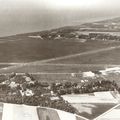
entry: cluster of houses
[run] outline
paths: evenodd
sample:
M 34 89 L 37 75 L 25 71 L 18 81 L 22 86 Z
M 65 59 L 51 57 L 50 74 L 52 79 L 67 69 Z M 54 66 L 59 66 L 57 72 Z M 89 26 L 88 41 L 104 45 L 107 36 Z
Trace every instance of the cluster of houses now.
M 92 33 L 92 30 L 88 30 L 87 35 L 85 30 L 85 32 L 81 30 L 82 28 L 80 30 L 76 29 L 65 29 L 53 31 L 49 31 L 38 33 L 35 35 L 31 35 L 27 37 L 31 38 L 45 40 L 53 40 L 68 39 L 73 39 L 88 40 L 100 40 L 105 41 L 112 40 L 119 41 L 120 39 L 120 35 L 118 34 L 114 34 L 107 32 L 95 32 L 93 31 Z
M 94 79 L 101 77 L 99 76 L 105 76 L 109 74 L 110 73 L 120 73 L 120 69 L 119 67 L 116 67 L 112 68 L 107 68 L 104 70 L 94 71 L 90 71 L 82 72 L 81 74 L 83 78 L 82 80 L 81 78 L 79 82 L 70 82 L 66 81 L 62 83 L 60 82 L 54 83 L 40 82 L 36 83 L 36 80 L 32 80 L 31 76 L 26 74 L 21 76 L 23 77 L 21 78 L 19 78 L 16 82 L 16 74 L 13 74 L 9 79 L 4 81 L 0 83 L 0 86 L 5 85 L 6 85 L 12 89 L 12 94 L 15 94 L 19 89 L 19 94 L 20 92 L 21 96 L 33 96 L 34 94 L 34 90 L 30 89 L 33 87 L 28 87 L 26 86 L 31 86 L 37 84 L 39 84 L 40 87 L 44 88 L 45 91 L 49 91 L 47 92 L 42 92 L 41 95 L 44 96 L 48 95 L 52 97 L 53 95 L 53 97 L 57 97 L 56 93 L 61 95 L 62 94 L 66 94 L 77 93 L 78 88 L 79 89 L 82 89 L 83 85 L 88 84 L 90 82 L 89 78 L 92 78 L 93 79 L 92 83 L 93 81 L 94 83 Z M 71 73 L 71 74 L 72 77 L 76 77 L 76 74 L 75 73 Z
M 8 78 L 0 83 L 0 92 L 1 90 L 0 96 L 0 100 L 1 102 L 19 104 L 24 104 L 38 106 L 49 107 L 54 108 L 73 113 L 79 114 L 78 110 L 73 106 L 63 97 L 64 95 L 68 96 L 70 95 L 74 96 L 89 93 L 91 94 L 95 92 L 108 91 L 120 91 L 120 90 L 116 83 L 111 81 L 103 80 L 99 81 L 88 81 L 87 79 L 81 80 L 79 81 L 81 82 L 72 82 L 68 81 L 60 82 L 54 82 L 50 83 L 46 82 L 41 82 L 33 79 L 32 75 L 27 74 L 21 75 L 17 75 L 14 73 L 12 73 Z M 89 72 L 85 73 L 89 75 L 92 77 L 93 77 L 93 73 L 91 72 Z M 105 70 L 108 72 L 111 71 L 109 70 L 115 71 L 114 69 L 110 68 Z M 70 74 L 74 77 L 75 77 L 75 74 Z M 5 95 L 4 94 L 5 91 L 7 91 Z M 117 71 L 119 70 L 116 67 Z
M 32 81 L 32 80 L 29 76 L 25 75 L 23 77 L 24 81 L 20 83 L 18 82 L 16 82 L 15 78 L 16 80 L 15 76 L 16 78 L 16 74 L 14 73 L 12 73 L 12 77 L 11 75 L 9 79 L 4 81 L 0 83 L 0 85 L 5 85 L 9 87 L 10 87 L 10 89 L 14 90 L 12 91 L 13 93 L 11 94 L 16 94 L 17 89 L 19 88 L 19 93 L 20 91 L 21 96 L 25 96 L 23 95 L 28 96 L 32 96 L 35 94 L 31 91 L 33 90 L 28 89 L 27 90 L 25 85 L 28 84 L 28 85 L 35 84 L 35 81 Z
M 109 40 L 113 40 L 118 41 L 120 40 L 120 36 L 114 35 L 108 34 L 110 33 L 89 33 L 89 38 L 92 40 L 96 40 L 96 39 L 105 41 Z

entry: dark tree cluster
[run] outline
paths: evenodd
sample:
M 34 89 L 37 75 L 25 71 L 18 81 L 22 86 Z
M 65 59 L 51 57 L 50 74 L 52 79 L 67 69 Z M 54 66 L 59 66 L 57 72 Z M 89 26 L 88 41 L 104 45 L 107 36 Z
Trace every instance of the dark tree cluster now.
M 66 101 L 64 100 L 63 99 L 61 95 L 70 94 L 80 94 L 97 92 L 104 91 L 112 91 L 116 90 L 120 92 L 120 88 L 118 86 L 115 82 L 116 81 L 102 80 L 97 80 L 89 82 L 84 83 L 84 84 L 73 82 L 62 82 L 58 83 L 52 82 L 54 83 L 44 82 L 40 82 L 34 79 L 32 75 L 27 74 L 21 75 L 17 75 L 13 73 L 13 74 L 7 76 L 5 75 L 0 76 L 1 81 L 0 86 L 0 102 L 12 103 L 19 104 L 24 104 L 28 105 L 37 106 L 49 107 L 58 109 L 73 113 L 79 114 L 79 112 L 72 106 Z M 27 91 L 28 89 L 31 93 L 31 91 L 35 94 L 28 94 L 30 95 L 25 94 L 21 94 L 23 93 Z M 50 99 L 52 98 L 59 98 L 57 99 Z M 26 80 L 26 77 L 30 79 Z M 16 84 L 17 84 L 17 86 L 13 86 Z M 29 81 L 30 80 L 32 81 Z
M 55 83 L 51 86 L 52 90 L 56 93 L 60 95 L 71 94 L 71 93 L 75 94 L 79 94 L 90 93 L 104 91 L 112 91 L 116 90 L 120 91 L 120 89 L 116 83 L 114 82 L 116 81 L 103 80 L 99 80 L 101 81 L 95 81 L 87 83 L 82 84 L 78 83 L 70 83 L 72 82 L 60 83 L 59 85 L 55 85 Z
M 73 113 L 78 113 L 78 111 L 67 102 L 66 101 L 62 99 L 62 97 L 56 94 L 54 94 L 54 96 L 51 94 L 52 88 L 50 84 L 46 82 L 40 82 L 38 81 L 33 79 L 31 75 L 20 75 L 12 74 L 7 77 L 3 76 L 6 78 L 8 78 L 8 80 L 3 79 L 0 85 L 0 102 L 10 103 L 19 104 L 24 104 L 28 105 L 37 106 L 49 107 L 58 109 Z M 27 90 L 28 89 L 30 90 L 35 94 L 30 96 L 24 95 L 23 95 L 19 92 L 21 91 L 23 92 Z M 30 77 L 32 81 L 34 80 L 34 84 L 32 83 L 30 84 L 26 82 L 24 76 Z M 11 81 L 19 85 L 16 87 L 10 87 Z M 67 83 L 66 82 L 65 87 L 70 87 L 71 85 L 71 83 Z M 56 100 L 52 100 L 51 97 L 58 97 L 58 99 Z M 5 84 L 2 83 L 5 82 Z M 58 86 L 60 86 L 59 84 Z

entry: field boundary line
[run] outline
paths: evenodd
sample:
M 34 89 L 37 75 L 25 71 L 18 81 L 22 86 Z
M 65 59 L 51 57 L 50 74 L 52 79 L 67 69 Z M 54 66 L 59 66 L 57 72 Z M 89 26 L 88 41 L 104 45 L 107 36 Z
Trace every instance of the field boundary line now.
M 108 113 L 117 107 L 120 106 L 120 104 L 117 104 L 117 105 L 113 107 L 107 111 L 95 118 L 92 120 L 97 120 L 101 117 Z

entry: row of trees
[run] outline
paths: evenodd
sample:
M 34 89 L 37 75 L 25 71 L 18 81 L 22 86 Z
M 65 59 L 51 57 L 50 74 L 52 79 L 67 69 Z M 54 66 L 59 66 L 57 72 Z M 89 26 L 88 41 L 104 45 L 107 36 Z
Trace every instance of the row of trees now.
M 39 96 L 41 95 L 37 96 L 39 95 L 29 96 L 23 96 L 23 97 L 19 95 L 15 95 L 9 96 L 11 95 L 7 95 L 1 96 L 0 94 L 0 101 L 3 102 L 7 103 L 20 104 L 24 104 L 33 106 L 37 106 L 48 107 L 62 110 L 64 111 L 78 114 L 80 112 L 76 111 L 78 110 L 76 109 L 67 102 L 61 98 L 58 100 L 51 100 L 50 97 L 46 96 Z
M 58 85 L 52 85 L 51 89 L 57 94 L 61 95 L 74 93 L 75 94 L 91 93 L 95 92 L 106 91 L 114 91 L 115 89 L 119 91 L 120 93 L 120 88 L 118 86 L 115 82 L 116 81 L 102 80 L 100 81 L 95 81 L 82 84 L 67 82 L 64 84 L 61 83 L 58 87 Z
M 33 78 L 34 77 L 30 75 L 26 75 L 26 76 L 31 78 L 32 81 L 34 81 L 34 84 L 29 84 L 24 80 L 24 76 L 23 78 L 22 75 L 13 75 L 11 76 L 3 77 L 9 79 L 11 83 L 12 82 L 19 83 L 20 85 L 14 88 L 12 88 L 7 84 L 0 84 L 0 101 L 3 102 L 21 104 L 25 104 L 29 105 L 38 106 L 49 107 L 63 110 L 69 112 L 78 114 L 78 111 L 62 98 L 61 95 L 74 93 L 75 94 L 79 94 L 96 92 L 105 91 L 112 91 L 116 89 L 117 90 L 120 92 L 120 88 L 118 86 L 115 82 L 116 81 L 103 80 L 99 80 L 88 82 L 82 83 L 84 84 L 73 82 L 56 83 L 40 82 L 38 81 Z M 26 91 L 24 90 L 29 89 L 32 91 L 33 91 L 34 95 L 31 96 L 21 95 L 20 90 Z M 60 99 L 54 99 L 56 100 L 51 99 L 51 97 L 57 97 Z M 53 94 L 50 92 L 53 91 Z M 2 79 L 2 81 L 6 81 L 4 80 Z M 21 87 L 22 85 L 22 89 Z

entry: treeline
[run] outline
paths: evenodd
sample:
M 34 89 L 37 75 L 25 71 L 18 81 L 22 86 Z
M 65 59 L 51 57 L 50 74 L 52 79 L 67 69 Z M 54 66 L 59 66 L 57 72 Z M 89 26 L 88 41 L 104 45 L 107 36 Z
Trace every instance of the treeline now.
M 28 105 L 37 106 L 49 107 L 59 109 L 64 111 L 78 114 L 79 112 L 60 96 L 56 94 L 51 94 L 51 84 L 50 84 L 46 82 L 40 82 L 36 80 L 32 77 L 32 75 L 27 74 L 23 75 L 20 75 L 12 74 L 8 76 L 4 75 L 0 75 L 2 76 L 0 77 L 4 79 L 1 79 L 0 90 L 0 102 L 10 103 L 19 104 L 24 104 Z M 21 91 L 23 92 L 27 90 L 27 89 L 32 91 L 34 94 L 29 96 L 25 95 L 23 95 L 19 92 Z M 11 87 L 10 84 L 12 83 L 15 82 L 13 83 L 18 85 L 15 87 Z M 26 75 L 28 79 L 32 81 L 32 83 L 29 82 L 31 81 L 26 81 L 25 78 Z M 58 99 L 51 99 L 52 97 L 56 97 Z
M 82 84 L 67 82 L 63 84 L 64 83 L 56 84 L 55 86 L 55 82 L 51 87 L 51 89 L 56 93 L 59 95 L 72 94 L 79 94 L 90 93 L 104 91 L 112 91 L 116 90 L 120 92 L 120 88 L 118 86 L 115 82 L 116 81 L 102 80 L 101 81 L 97 81 L 89 82 Z
M 91 32 L 86 34 L 86 33 L 78 31 L 80 30 L 76 28 L 68 28 L 70 29 L 66 28 L 66 30 L 64 27 L 63 29 L 50 31 L 42 32 L 40 34 L 43 39 L 49 40 L 53 40 L 57 38 L 59 36 L 61 38 L 70 38 L 68 39 L 73 38 L 71 39 L 76 38 L 90 40 L 113 40 L 120 41 L 120 36 L 115 34 L 111 34 L 106 32 L 107 33 L 103 32 L 104 33 L 100 32 Z
M 25 104 L 29 105 L 38 106 L 49 107 L 58 109 L 73 113 L 79 114 L 79 112 L 66 101 L 61 97 L 61 95 L 70 94 L 80 94 L 97 92 L 104 91 L 112 91 L 116 90 L 120 92 L 120 88 L 118 86 L 115 82 L 116 81 L 103 80 L 99 80 L 81 83 L 82 82 L 76 83 L 78 82 L 64 82 L 58 83 L 55 82 L 51 83 L 45 82 L 41 82 L 37 80 L 35 80 L 33 76 L 29 74 L 21 75 L 17 75 L 14 73 L 15 74 L 7 75 L 0 75 L 0 82 L 1 80 L 0 87 L 0 102 L 12 103 L 19 104 Z M 28 92 L 31 92 L 35 94 L 28 93 L 30 94 L 26 95 L 28 94 L 23 94 L 20 92 L 25 92 L 28 90 Z

